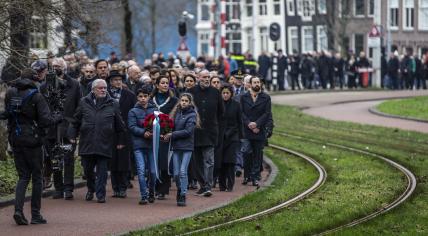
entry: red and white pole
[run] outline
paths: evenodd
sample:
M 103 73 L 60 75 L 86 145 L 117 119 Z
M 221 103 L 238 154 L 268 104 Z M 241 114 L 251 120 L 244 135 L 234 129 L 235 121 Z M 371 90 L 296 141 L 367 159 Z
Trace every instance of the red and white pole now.
M 220 37 L 221 55 L 225 55 L 226 53 L 226 0 L 221 0 L 220 11 L 220 25 L 221 23 L 220 30 Z

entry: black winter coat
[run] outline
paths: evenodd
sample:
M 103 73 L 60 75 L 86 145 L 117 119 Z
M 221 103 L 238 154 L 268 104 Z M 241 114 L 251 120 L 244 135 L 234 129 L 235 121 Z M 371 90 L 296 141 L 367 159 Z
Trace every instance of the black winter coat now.
M 196 121 L 197 113 L 193 107 L 189 107 L 182 110 L 177 111 L 174 120 L 174 130 L 171 137 L 172 141 L 172 150 L 176 150 L 193 151 L 194 149 L 194 130 L 196 125 Z
M 125 145 L 123 135 L 126 129 L 120 113 L 119 104 L 108 95 L 96 104 L 95 103 L 95 96 L 91 93 L 81 99 L 73 120 L 70 125 L 68 131 L 68 135 L 70 139 L 76 139 L 80 132 L 79 149 L 79 155 L 99 155 L 110 158 L 113 156 L 113 146 L 117 144 L 121 144 Z M 115 137 L 118 137 L 119 142 L 116 142 Z
M 72 121 L 74 115 L 79 104 L 80 100 L 82 96 L 80 85 L 76 80 L 65 74 L 63 82 L 65 98 L 63 106 L 63 110 L 62 114 L 65 120 L 59 124 L 60 134 L 60 138 L 65 138 L 67 134 L 67 131 L 70 121 Z M 56 139 L 56 129 L 52 128 L 48 130 L 47 138 L 52 139 Z M 40 89 L 41 92 L 46 98 L 48 94 L 46 82 L 41 84 Z M 52 110 L 52 107 L 49 108 Z
M 223 100 L 218 90 L 212 87 L 202 89 L 200 85 L 198 85 L 189 90 L 195 99 L 195 103 L 201 122 L 201 128 L 197 128 L 195 131 L 195 147 L 210 146 L 216 146 L 218 142 L 219 122 L 224 113 L 224 109 Z
M 400 64 L 399 59 L 396 57 L 392 57 L 388 62 L 387 68 L 388 74 L 391 77 L 397 78 L 399 74 Z
M 266 55 L 260 55 L 258 59 L 258 66 L 259 64 L 258 74 L 264 78 L 261 79 L 266 79 L 268 72 L 271 66 L 271 62 L 270 58 Z
M 164 142 L 160 141 L 159 143 L 158 162 L 158 166 L 160 170 L 167 171 L 169 168 L 168 158 L 169 146 L 169 142 Z M 151 102 L 153 102 L 160 112 L 164 113 L 169 115 L 175 106 L 178 101 L 178 98 L 174 96 L 169 96 L 169 101 L 164 103 L 165 104 L 161 104 L 157 98 L 160 94 L 159 92 L 152 98 Z
M 113 171 L 126 171 L 130 170 L 131 164 L 130 157 L 131 159 L 131 151 L 133 150 L 131 137 L 131 133 L 127 130 L 123 135 L 125 147 L 121 149 L 117 149 L 115 144 L 113 147 L 113 154 L 112 159 L 110 163 L 111 169 Z M 129 111 L 133 108 L 136 102 L 136 97 L 133 92 L 126 88 L 121 89 L 121 95 L 119 101 L 119 105 L 122 119 L 128 128 L 128 115 Z M 115 140 L 118 145 L 118 136 Z
M 270 117 L 271 109 L 271 97 L 263 92 L 259 93 L 257 98 L 255 102 L 253 102 L 251 93 L 249 92 L 241 96 L 241 103 L 240 101 L 242 112 L 243 121 L 244 129 L 244 138 L 251 140 L 266 140 L 265 127 Z M 249 122 L 255 122 L 260 130 L 260 132 L 256 134 L 251 131 L 248 127 Z
M 278 57 L 277 65 L 278 71 L 277 69 L 278 76 L 277 74 L 278 78 L 284 78 L 285 74 L 285 70 L 287 70 L 288 66 L 288 62 L 287 57 L 283 56 L 282 57 Z
M 7 119 L 8 136 L 9 142 L 12 147 L 33 147 L 42 146 L 42 140 L 44 133 L 41 129 L 54 125 L 55 121 L 51 115 L 50 110 L 46 101 L 42 95 L 38 91 L 37 85 L 32 81 L 28 79 L 18 79 L 11 88 L 9 88 L 5 95 L 4 106 L 6 111 L 2 115 L 2 119 Z M 11 112 L 11 100 L 15 97 L 19 97 L 23 99 L 21 110 L 21 113 L 17 113 Z M 17 121 L 19 124 L 20 130 L 17 136 Z

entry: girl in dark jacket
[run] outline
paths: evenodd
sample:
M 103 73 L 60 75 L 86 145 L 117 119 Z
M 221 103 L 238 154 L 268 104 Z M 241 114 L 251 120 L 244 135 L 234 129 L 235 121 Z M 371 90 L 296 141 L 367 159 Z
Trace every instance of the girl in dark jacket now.
M 222 143 L 222 149 L 220 153 L 221 158 L 221 166 L 219 176 L 219 183 L 220 191 L 232 191 L 234 186 L 235 178 L 235 174 L 236 154 L 237 150 L 240 146 L 240 139 L 242 139 L 243 135 L 242 113 L 240 108 L 240 104 L 232 98 L 233 96 L 233 87 L 227 84 L 222 87 L 221 91 L 224 102 L 225 108 L 225 112 L 222 121 L 223 137 L 219 137 L 223 140 Z
M 151 90 L 149 86 L 144 86 L 137 91 L 137 102 L 134 108 L 129 111 L 128 118 L 128 127 L 131 133 L 137 172 L 140 187 L 141 199 L 139 204 L 144 205 L 148 202 L 153 203 L 155 199 L 155 193 L 154 195 L 156 180 L 156 171 L 152 151 L 152 133 L 144 128 L 143 123 L 146 117 L 158 109 L 153 104 L 149 102 Z M 147 194 L 147 186 L 145 176 L 146 169 L 150 170 L 149 181 L 149 187 L 148 185 L 149 194 Z
M 195 109 L 192 95 L 188 93 L 184 93 L 180 96 L 180 100 L 179 102 L 171 113 L 171 116 L 174 120 L 174 128 L 173 132 L 165 135 L 163 140 L 169 141 L 171 138 L 173 154 L 172 156 L 174 177 L 177 187 L 177 206 L 186 206 L 186 198 L 185 198 L 188 186 L 188 168 L 194 148 L 194 130 L 198 123 L 198 115 Z
M 172 89 L 170 89 L 169 84 L 171 80 L 171 76 L 169 72 L 165 70 L 160 72 L 160 76 L 156 78 L 155 87 L 153 91 L 152 96 L 151 102 L 153 102 L 159 111 L 165 114 L 170 114 L 173 109 L 177 103 L 178 99 L 175 95 Z M 169 189 L 171 185 L 171 178 L 169 174 L 169 162 L 168 158 L 169 146 L 169 142 L 163 141 L 159 143 L 158 162 L 159 176 L 159 180 L 156 186 L 156 191 L 158 195 L 158 200 L 165 200 L 165 195 L 169 195 Z

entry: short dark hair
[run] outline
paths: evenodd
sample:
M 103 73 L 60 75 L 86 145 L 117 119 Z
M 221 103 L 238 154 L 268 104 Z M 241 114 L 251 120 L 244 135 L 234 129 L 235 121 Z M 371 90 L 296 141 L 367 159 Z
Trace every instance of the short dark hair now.
M 94 63 L 95 68 L 97 68 L 98 64 L 102 62 L 106 62 L 108 67 L 109 64 L 108 61 L 104 59 L 100 59 L 98 60 Z
M 234 90 L 231 84 L 227 83 L 224 83 L 220 89 L 220 91 L 223 91 L 223 89 L 227 89 L 231 92 L 231 96 L 234 96 Z
M 251 76 L 249 82 L 251 85 L 253 80 L 253 79 L 257 78 L 257 80 L 258 78 L 261 83 L 262 81 L 259 77 L 255 76 Z
M 138 95 L 138 94 L 142 93 L 143 94 L 151 95 L 152 91 L 152 86 L 150 85 L 145 85 L 143 86 L 137 90 L 137 97 Z

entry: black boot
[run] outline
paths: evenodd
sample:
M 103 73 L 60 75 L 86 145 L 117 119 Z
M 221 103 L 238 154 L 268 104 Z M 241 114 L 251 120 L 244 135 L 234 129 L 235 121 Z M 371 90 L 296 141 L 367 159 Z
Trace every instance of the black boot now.
M 182 206 L 182 207 L 186 206 L 186 196 L 184 195 L 179 195 L 177 202 L 177 206 Z
M 13 216 L 14 219 L 17 225 L 28 225 L 28 221 L 25 217 L 23 213 L 24 212 L 16 211 Z
M 45 224 L 48 222 L 40 215 L 35 215 L 37 216 L 33 216 L 31 220 L 31 224 Z
M 181 189 L 177 189 L 176 200 L 178 202 L 181 191 Z
M 155 201 L 155 195 L 153 191 L 149 191 L 149 195 L 148 200 L 149 203 L 154 203 Z

